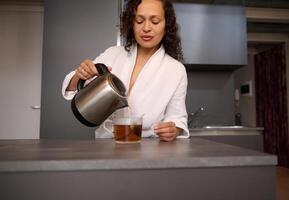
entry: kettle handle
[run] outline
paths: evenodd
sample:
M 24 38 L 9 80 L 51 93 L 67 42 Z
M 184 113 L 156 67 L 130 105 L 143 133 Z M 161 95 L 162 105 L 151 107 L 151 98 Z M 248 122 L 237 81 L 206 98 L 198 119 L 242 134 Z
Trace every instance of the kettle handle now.
M 110 73 L 110 72 L 105 64 L 101 63 L 96 63 L 95 66 L 99 74 L 99 76 L 102 76 L 108 73 Z M 77 90 L 80 91 L 84 86 L 86 80 L 80 79 L 77 84 Z

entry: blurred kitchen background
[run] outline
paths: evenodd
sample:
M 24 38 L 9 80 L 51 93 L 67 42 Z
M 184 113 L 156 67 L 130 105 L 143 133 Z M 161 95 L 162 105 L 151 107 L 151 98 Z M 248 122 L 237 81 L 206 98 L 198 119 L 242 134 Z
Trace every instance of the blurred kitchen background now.
M 280 154 L 284 162 L 288 166 L 288 102 L 289 66 L 289 0 L 175 0 L 174 4 L 180 29 L 189 83 L 186 103 L 188 112 L 190 116 L 190 128 L 199 128 L 205 126 L 230 126 L 235 125 L 249 127 L 264 127 L 264 138 L 266 151 Z M 69 1 L 61 0 L 33 0 L 11 1 L 0 0 L 0 90 L 1 94 L 0 115 L 0 139 L 61 138 L 83 139 L 94 138 L 94 128 L 85 127 L 76 120 L 72 114 L 69 103 L 61 97 L 61 87 L 64 76 L 70 71 L 75 69 L 80 62 L 87 58 L 93 59 L 108 47 L 121 43 L 118 32 L 119 24 L 118 17 L 125 2 L 113 0 L 100 1 L 90 0 L 73 0 Z

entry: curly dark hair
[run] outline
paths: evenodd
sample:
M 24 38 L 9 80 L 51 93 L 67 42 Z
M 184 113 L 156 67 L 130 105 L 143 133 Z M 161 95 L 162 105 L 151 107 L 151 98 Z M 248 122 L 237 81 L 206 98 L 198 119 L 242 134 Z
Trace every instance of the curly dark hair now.
M 176 18 L 174 9 L 172 4 L 170 0 L 158 0 L 163 3 L 163 7 L 165 12 L 165 19 L 166 23 L 165 26 L 165 33 L 163 38 L 161 42 L 164 48 L 166 53 L 172 57 L 180 61 L 183 61 L 183 56 L 180 38 L 178 34 L 178 26 L 176 22 Z M 125 50 L 130 51 L 132 45 L 136 44 L 136 40 L 135 40 L 133 27 L 134 25 L 135 14 L 138 6 L 142 0 L 128 0 L 125 9 L 120 18 L 121 22 L 120 29 L 121 35 L 124 39 Z

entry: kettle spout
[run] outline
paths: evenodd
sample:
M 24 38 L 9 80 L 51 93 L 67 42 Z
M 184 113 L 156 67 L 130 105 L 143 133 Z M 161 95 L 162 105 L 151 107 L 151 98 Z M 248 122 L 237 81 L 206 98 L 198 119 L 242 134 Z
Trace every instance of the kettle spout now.
M 122 98 L 118 103 L 117 107 L 118 109 L 123 108 L 128 106 L 127 98 Z

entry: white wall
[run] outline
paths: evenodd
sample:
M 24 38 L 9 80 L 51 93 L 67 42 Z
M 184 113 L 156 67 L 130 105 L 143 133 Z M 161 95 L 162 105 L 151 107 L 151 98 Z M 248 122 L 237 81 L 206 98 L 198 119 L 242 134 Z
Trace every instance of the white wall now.
M 254 55 L 250 54 L 248 56 L 248 65 L 240 68 L 234 72 L 234 88 L 239 90 L 241 85 L 242 84 L 246 82 L 251 81 L 252 85 L 252 96 L 248 96 L 240 94 L 240 99 L 239 101 L 235 101 L 235 113 L 240 113 L 241 115 L 242 126 L 255 127 L 256 125 L 256 113 L 255 92 L 255 81 L 254 60 Z
M 11 6 L 7 5 L 0 5 L 0 92 L 1 96 L 0 105 L 0 139 L 35 139 L 39 138 L 40 115 L 40 110 L 31 109 L 32 106 L 40 106 L 42 58 L 43 19 L 43 7 L 39 6 L 19 6 L 15 5 Z

